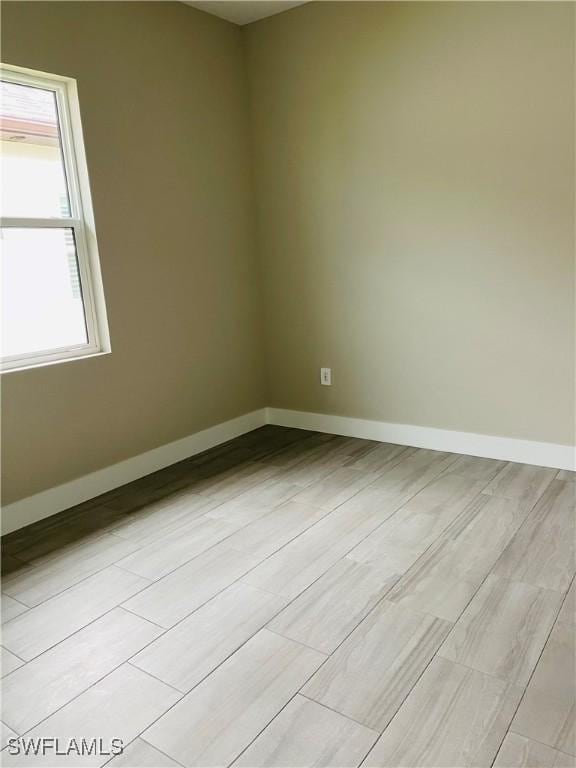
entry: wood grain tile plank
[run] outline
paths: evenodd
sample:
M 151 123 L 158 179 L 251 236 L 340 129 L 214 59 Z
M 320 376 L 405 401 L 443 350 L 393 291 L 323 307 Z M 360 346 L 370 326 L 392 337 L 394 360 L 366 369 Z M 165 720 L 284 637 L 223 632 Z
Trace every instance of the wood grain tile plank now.
M 519 734 L 535 739 L 560 751 L 576 755 L 576 650 L 576 622 L 574 608 L 574 587 L 572 587 L 545 646 L 513 722 L 512 729 Z
M 320 447 L 304 456 L 300 456 L 296 462 L 279 469 L 278 479 L 298 486 L 303 489 L 312 484 L 318 482 L 343 466 L 350 458 L 326 449 L 330 446 L 325 445 Z
M 266 480 L 278 475 L 278 469 L 256 462 L 248 462 L 243 466 L 233 466 L 215 477 L 209 477 L 196 483 L 194 487 L 194 492 L 224 501 L 240 494 Z
M 217 501 L 191 492 L 185 489 L 145 506 L 137 511 L 123 517 L 116 525 L 112 526 L 109 530 L 116 536 L 140 543 L 148 543 L 154 538 L 158 538 L 167 534 L 191 520 L 207 513 L 218 505 Z
M 138 549 L 138 545 L 133 542 L 125 541 L 109 535 L 105 535 L 87 545 L 81 545 L 67 549 L 60 555 L 52 555 L 43 559 L 32 568 L 24 572 L 13 574 L 3 580 L 3 589 L 6 594 L 29 606 L 35 606 L 73 586 L 85 578 L 113 564 Z
M 324 573 L 392 513 L 396 507 L 382 504 L 369 505 L 357 502 L 357 497 L 353 497 L 350 501 L 346 502 L 270 557 L 243 578 L 244 582 L 293 599 Z
M 8 577 L 9 575 L 28 570 L 30 567 L 28 563 L 16 557 L 3 552 L 1 562 L 1 572 L 3 578 Z
M 230 585 L 257 564 L 259 560 L 251 555 L 218 545 L 192 560 L 161 579 L 133 598 L 125 601 L 125 608 L 165 628 L 171 627 Z
M 489 575 L 456 624 L 440 650 L 439 655 L 450 660 L 523 686 L 527 684 L 537 662 L 561 605 L 563 596 L 556 592 L 498 578 L 494 575 Z
M 231 535 L 225 544 L 233 549 L 250 553 L 259 558 L 264 559 L 298 536 L 327 515 L 327 510 L 312 504 L 290 500 Z
M 36 568 L 61 565 L 65 567 L 71 566 L 82 559 L 103 553 L 108 547 L 119 543 L 117 537 L 111 535 L 106 531 L 99 530 L 95 532 L 91 531 L 80 538 L 62 542 L 56 549 L 45 552 L 42 551 L 42 542 L 31 543 L 27 550 L 27 564 Z M 130 546 L 134 549 L 136 545 L 128 542 L 120 542 L 126 545 Z
M 377 479 L 379 473 L 363 471 L 346 467 L 341 467 L 325 477 L 309 485 L 293 498 L 295 502 L 315 505 L 329 511 L 334 509 L 352 497 L 360 490 Z
M 285 605 L 286 601 L 278 596 L 239 583 L 233 585 L 215 597 L 131 659 L 131 663 L 177 689 L 186 692 L 190 690 L 261 628 Z
M 485 578 L 504 549 L 525 518 L 527 507 L 515 500 L 480 494 L 470 504 L 415 563 L 392 589 L 387 598 L 402 605 L 426 612 L 451 621 L 456 621 Z
M 313 766 L 320 768 L 353 768 L 359 765 L 378 737 L 378 733 L 363 726 L 298 694 L 292 700 L 233 764 L 234 768 L 309 768 Z
M 279 467 L 281 471 L 279 476 L 283 479 L 296 484 L 303 488 L 321 479 L 337 469 L 348 465 L 360 458 L 377 445 L 376 442 L 325 434 L 317 433 L 301 445 L 270 457 L 265 461 Z
M 506 736 L 493 765 L 494 768 L 555 768 L 558 764 L 559 752 L 552 748 L 514 733 L 509 732 Z
M 39 545 L 44 548 L 46 542 L 51 542 L 54 537 L 58 548 L 60 545 L 60 537 L 64 537 L 68 533 L 73 533 L 75 539 L 79 536 L 88 535 L 85 526 L 79 522 L 86 523 L 94 518 L 91 511 L 100 509 L 95 500 L 91 500 L 83 509 L 80 505 L 80 511 L 68 510 L 41 520 L 33 524 L 12 532 L 2 537 L 2 556 L 15 555 L 29 547 Z
M 432 661 L 403 704 L 398 713 L 369 754 L 364 764 L 368 768 L 439 768 L 485 768 L 491 765 L 505 735 L 522 692 L 522 688 L 436 656 Z
M 325 656 L 264 629 L 257 634 L 174 707 L 143 733 L 143 739 L 186 766 L 224 766 L 230 764 L 253 740 L 278 713 L 322 662 Z
M 316 457 L 319 453 L 319 449 L 325 452 L 325 456 L 331 453 L 330 445 L 336 445 L 335 437 L 337 436 L 323 433 L 315 432 L 309 434 L 307 438 L 291 445 L 287 445 L 276 451 L 268 454 L 260 460 L 261 462 L 282 469 L 287 469 L 298 464 L 301 464 L 304 460 Z M 345 457 L 344 461 L 350 460 L 350 457 Z
M 377 731 L 382 731 L 388 724 L 448 633 L 451 624 L 435 617 L 416 613 L 384 600 L 372 612 L 352 633 L 312 678 L 301 692 L 308 697 Z
M 300 487 L 294 484 L 279 481 L 272 478 L 225 502 L 217 505 L 207 513 L 208 517 L 233 520 L 241 524 L 248 524 L 266 515 L 274 509 L 283 504 L 300 492 Z
M 483 482 L 449 472 L 434 480 L 411 499 L 349 553 L 347 557 L 364 564 L 404 573 L 426 550 L 458 516 L 483 488 Z
M 180 526 L 168 534 L 157 538 L 150 543 L 118 561 L 117 565 L 126 570 L 148 579 L 155 580 L 160 579 L 209 549 L 238 530 L 241 524 L 228 520 L 218 520 L 205 517 L 199 517 L 184 525 Z
M 447 453 L 422 449 L 418 449 L 406 456 L 402 456 L 400 461 L 385 469 L 377 480 L 357 493 L 359 501 L 370 504 L 395 502 L 404 503 L 430 483 L 434 479 L 446 471 L 456 460 L 456 455 Z
M 309 450 L 311 446 L 314 450 L 321 451 L 326 458 L 337 458 L 342 462 L 342 466 L 364 455 L 378 444 L 374 441 L 334 434 L 317 432 L 310 435 L 305 442 L 298 443 L 297 446 L 306 450 L 306 452 L 301 454 L 301 459 L 310 458 Z
M 120 608 L 116 608 L 31 661 L 4 681 L 2 705 L 3 720 L 18 733 L 23 733 L 56 711 L 135 654 L 161 634 L 160 628 Z
M 495 573 L 506 578 L 526 582 L 535 586 L 566 592 L 576 571 L 575 551 L 576 539 L 576 485 L 562 480 L 553 480 L 548 486 L 539 500 L 500 557 L 494 569 Z
M 385 468 L 390 468 L 404 458 L 406 458 L 417 450 L 409 447 L 388 443 L 378 443 L 360 457 L 351 459 L 346 465 L 351 468 L 371 472 L 382 472 Z
M 117 516 L 117 520 L 121 520 L 122 516 L 131 517 L 137 514 L 140 510 L 148 507 L 153 504 L 167 500 L 182 492 L 194 493 L 195 486 L 204 480 L 204 476 L 208 472 L 192 469 L 184 473 L 175 472 L 170 467 L 162 472 L 145 477 L 119 489 L 110 496 L 105 498 L 106 507 L 123 514 Z M 110 524 L 114 525 L 113 519 Z
M 107 492 L 72 509 L 76 509 L 80 514 L 75 514 L 73 518 L 83 525 L 87 517 L 85 512 L 91 512 L 96 508 L 116 511 L 118 520 L 137 505 L 150 504 L 156 499 L 170 492 L 171 484 L 174 478 L 176 467 L 167 467 L 162 470 L 137 479 Z
M 61 517 L 57 515 L 58 521 L 46 531 L 41 530 L 36 533 L 30 531 L 23 534 L 18 546 L 14 545 L 17 551 L 15 556 L 24 561 L 32 563 L 45 557 L 52 555 L 58 556 L 63 553 L 69 548 L 89 544 L 106 534 L 109 527 L 122 518 L 124 514 L 100 505 L 96 505 L 82 513 L 76 512 L 67 519 L 65 514 Z
M 510 462 L 499 472 L 485 489 L 485 493 L 492 495 L 516 500 L 530 507 L 538 500 L 557 473 L 557 470 L 553 469 L 530 465 Z
M 449 471 L 472 479 L 481 481 L 486 484 L 498 474 L 505 466 L 507 462 L 491 459 L 465 455 L 459 457 L 451 466 Z
M 135 738 L 124 750 L 122 754 L 115 757 L 106 764 L 107 768 L 169 768 L 181 766 L 181 765 L 140 738 Z
M 386 576 L 382 570 L 378 570 L 344 559 L 339 561 L 271 621 L 268 628 L 282 635 L 327 654 L 332 653 L 337 647 L 384 596 L 400 575 L 392 572 Z
M 0 599 L 1 605 L 1 609 L 2 623 L 3 623 L 27 611 L 29 607 L 6 595 L 2 594 Z
M 234 444 L 239 444 L 247 448 L 255 459 L 261 457 L 266 457 L 279 451 L 291 446 L 300 446 L 318 434 L 310 431 L 273 425 L 267 425 L 230 441 Z
M 79 741 L 83 738 L 89 741 L 94 738 L 102 739 L 103 745 L 109 745 L 112 739 L 120 739 L 126 744 L 138 736 L 144 729 L 176 703 L 181 696 L 178 692 L 132 666 L 123 665 L 56 712 L 26 734 L 31 738 L 53 737 L 65 745 L 72 736 Z M 55 756 L 52 751 L 44 755 L 6 755 L 3 766 L 51 766 L 80 768 L 84 766 L 101 766 L 110 759 L 110 755 L 87 754 L 83 755 L 72 754 Z
M 346 458 L 347 462 L 350 460 L 358 459 L 364 456 L 371 450 L 380 444 L 378 441 L 341 435 L 330 435 L 327 444 L 327 450 L 334 456 L 338 455 Z
M 23 665 L 24 661 L 3 647 L 0 650 L 0 662 L 1 676 L 3 677 L 13 672 Z
M 149 581 L 112 566 L 88 578 L 66 591 L 6 623 L 3 628 L 3 644 L 17 655 L 26 660 L 30 660 L 41 653 L 101 616 L 148 585 Z
M 181 463 L 182 471 L 181 475 L 183 479 L 200 471 L 203 475 L 205 470 L 211 472 L 213 467 L 218 467 L 218 471 L 222 471 L 222 467 L 230 467 L 236 465 L 243 465 L 251 460 L 255 452 L 248 443 L 235 439 L 188 458 Z

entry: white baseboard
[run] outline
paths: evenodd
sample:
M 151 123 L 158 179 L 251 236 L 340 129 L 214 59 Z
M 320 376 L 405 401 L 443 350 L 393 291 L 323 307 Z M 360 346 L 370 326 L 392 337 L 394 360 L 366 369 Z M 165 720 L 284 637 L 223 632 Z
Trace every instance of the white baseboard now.
M 262 408 L 207 429 L 71 481 L 7 505 L 2 510 L 2 534 L 8 533 L 52 515 L 130 482 L 166 467 L 253 430 L 266 424 L 266 409 Z
M 576 469 L 576 446 L 539 442 L 527 440 L 409 425 L 390 423 L 332 415 L 271 408 L 267 408 L 267 422 L 276 425 L 330 433 L 416 447 L 555 468 L 572 470 Z
M 273 408 L 262 408 L 71 481 L 7 505 L 2 510 L 2 534 L 9 533 L 206 450 L 267 424 L 324 432 L 410 446 L 569 470 L 576 469 L 576 448 L 572 446 L 399 424 L 330 415 Z

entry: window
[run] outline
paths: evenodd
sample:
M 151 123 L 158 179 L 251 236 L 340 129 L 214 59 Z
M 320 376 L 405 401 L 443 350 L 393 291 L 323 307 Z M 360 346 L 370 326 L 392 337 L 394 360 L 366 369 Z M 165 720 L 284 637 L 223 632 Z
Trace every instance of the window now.
M 20 369 L 109 351 L 106 318 L 75 80 L 2 66 L 0 70 L 1 208 L 1 258 L 2 300 L 1 355 L 2 370 Z

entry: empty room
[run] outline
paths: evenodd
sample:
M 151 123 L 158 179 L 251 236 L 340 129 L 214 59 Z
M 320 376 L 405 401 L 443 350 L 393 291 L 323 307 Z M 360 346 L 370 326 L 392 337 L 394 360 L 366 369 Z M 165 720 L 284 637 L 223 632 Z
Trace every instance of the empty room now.
M 2 0 L 0 58 L 2 587 L 0 765 L 78 768 L 576 768 L 576 482 L 575 1 L 272 1 Z

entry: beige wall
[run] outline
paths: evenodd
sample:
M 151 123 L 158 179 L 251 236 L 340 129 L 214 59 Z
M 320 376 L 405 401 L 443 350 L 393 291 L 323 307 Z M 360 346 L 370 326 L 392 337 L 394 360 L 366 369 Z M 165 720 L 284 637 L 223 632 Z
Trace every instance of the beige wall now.
M 109 465 L 264 405 L 261 334 L 253 245 L 246 87 L 240 28 L 178 3 L 158 2 L 27 2 L 2 4 L 2 61 L 77 78 L 113 351 L 111 355 L 2 376 L 4 501 L 13 501 Z
M 3 4 L 2 61 L 78 78 L 113 351 L 111 355 L 2 376 L 4 501 L 8 503 L 265 405 L 570 444 L 574 437 L 574 160 L 573 3 L 315 3 L 242 29 L 175 2 L 12 2 Z M 259 266 L 255 259 L 250 161 L 255 161 Z M 335 385 L 326 389 L 318 384 L 318 367 L 332 366 Z M 252 137 L 251 159 L 245 54 L 251 83 Z M 266 397 L 261 334 L 265 329 L 269 392 Z M 259 308 L 260 276 L 266 301 L 264 323 Z
M 574 439 L 574 5 L 570 3 L 493 3 L 311 3 L 246 28 L 252 95 L 260 251 L 266 299 L 266 336 L 271 406 L 569 444 Z M 320 387 L 319 366 L 333 367 L 334 386 Z

